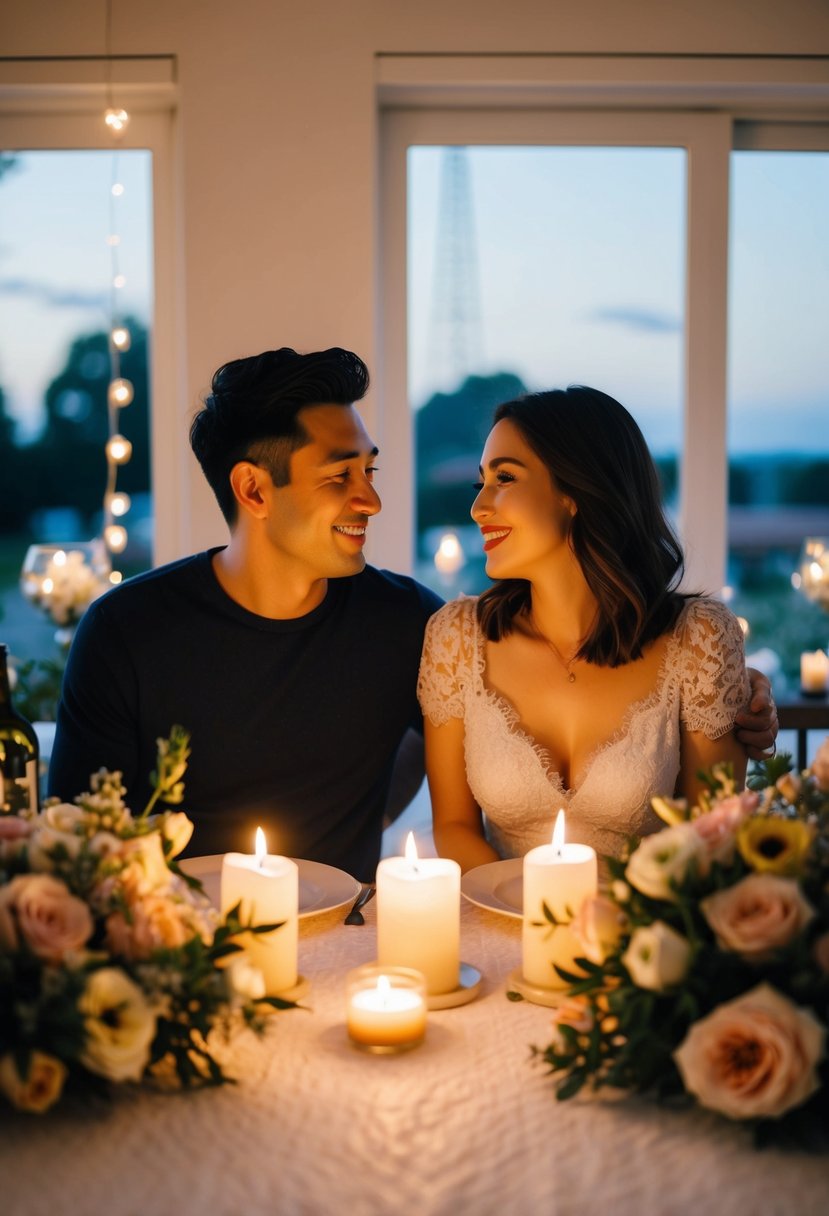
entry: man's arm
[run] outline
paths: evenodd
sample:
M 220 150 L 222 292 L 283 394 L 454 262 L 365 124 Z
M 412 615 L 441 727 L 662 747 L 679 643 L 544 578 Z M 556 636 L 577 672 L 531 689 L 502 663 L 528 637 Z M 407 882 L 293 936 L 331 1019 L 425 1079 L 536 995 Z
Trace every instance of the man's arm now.
M 129 648 L 109 621 L 104 605 L 93 603 L 84 615 L 78 627 L 67 662 L 58 709 L 55 740 L 49 767 L 48 792 L 66 801 L 89 789 L 90 775 L 102 767 L 122 772 L 127 790 L 136 788 L 138 761 L 138 735 L 129 705 L 135 678 L 129 659 Z
M 763 760 L 775 748 L 779 725 L 770 682 L 764 674 L 754 668 L 746 668 L 751 686 L 749 704 L 736 715 L 735 724 L 736 737 L 745 749 L 749 757 L 756 760 Z

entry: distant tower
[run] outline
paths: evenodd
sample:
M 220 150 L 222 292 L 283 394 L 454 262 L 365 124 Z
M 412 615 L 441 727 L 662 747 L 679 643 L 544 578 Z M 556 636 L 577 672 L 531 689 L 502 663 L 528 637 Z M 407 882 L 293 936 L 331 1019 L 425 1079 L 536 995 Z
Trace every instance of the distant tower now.
M 429 344 L 429 352 L 434 380 L 443 391 L 454 391 L 468 375 L 482 372 L 483 350 L 476 243 L 467 148 L 454 146 L 444 148 L 441 167 L 437 234 Z

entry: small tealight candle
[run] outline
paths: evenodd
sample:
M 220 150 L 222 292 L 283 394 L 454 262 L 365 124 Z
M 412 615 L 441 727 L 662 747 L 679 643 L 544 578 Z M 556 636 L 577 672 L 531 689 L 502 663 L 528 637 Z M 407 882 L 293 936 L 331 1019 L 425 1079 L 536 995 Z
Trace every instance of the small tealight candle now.
M 821 649 L 814 652 L 805 652 L 801 654 L 800 669 L 801 688 L 804 693 L 812 695 L 822 694 L 826 692 L 829 685 L 829 656 Z
M 596 894 L 598 883 L 597 859 L 595 851 L 587 845 L 564 843 L 565 824 L 564 811 L 559 810 L 551 844 L 537 847 L 529 851 L 524 858 L 523 875 L 522 974 L 528 984 L 545 989 L 564 989 L 568 984 L 556 973 L 555 964 L 571 971 L 575 969 L 574 961 L 583 951 L 570 925 L 585 899 Z M 544 912 L 545 903 L 557 923 L 555 926 L 548 921 Z
M 350 1040 L 357 1048 L 378 1054 L 390 1054 L 408 1050 L 423 1042 L 426 1026 L 426 1001 L 424 976 L 414 969 L 367 964 L 351 972 L 348 977 L 347 1008 L 347 1029 Z
M 419 859 L 413 835 L 409 832 L 404 857 L 392 857 L 380 861 L 377 871 L 377 938 L 378 962 L 383 965 L 411 967 L 423 973 L 430 996 L 450 993 L 458 989 L 460 972 L 460 867 L 454 860 L 437 858 Z
M 266 993 L 272 997 L 288 991 L 297 984 L 298 928 L 298 867 L 294 861 L 284 857 L 268 854 L 264 832 L 259 827 L 256 834 L 256 855 L 229 853 L 223 857 L 221 880 L 221 911 L 223 916 L 241 901 L 241 920 L 255 924 L 279 924 L 278 928 L 267 934 L 245 934 L 242 939 L 246 956 L 263 973 Z

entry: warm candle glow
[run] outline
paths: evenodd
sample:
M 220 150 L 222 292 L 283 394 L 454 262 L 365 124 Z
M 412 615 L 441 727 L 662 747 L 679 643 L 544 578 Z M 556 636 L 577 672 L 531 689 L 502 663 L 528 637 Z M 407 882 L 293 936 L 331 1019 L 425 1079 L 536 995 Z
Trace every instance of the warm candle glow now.
M 262 868 L 267 852 L 267 843 L 265 833 L 261 827 L 257 827 L 255 837 L 255 854 L 258 866 Z
M 388 999 L 391 989 L 390 979 L 384 975 L 380 975 L 377 980 L 377 991 L 380 997 L 382 1005 L 385 1006 L 388 1004 Z
M 61 550 L 56 550 L 52 559 L 54 565 L 59 567 L 67 564 L 67 555 L 65 551 Z
M 552 838 L 552 847 L 561 855 L 565 842 L 565 814 L 563 809 L 559 809 L 555 823 Z
M 412 830 L 407 835 L 404 852 L 405 859 L 416 866 L 418 859 L 417 847 Z

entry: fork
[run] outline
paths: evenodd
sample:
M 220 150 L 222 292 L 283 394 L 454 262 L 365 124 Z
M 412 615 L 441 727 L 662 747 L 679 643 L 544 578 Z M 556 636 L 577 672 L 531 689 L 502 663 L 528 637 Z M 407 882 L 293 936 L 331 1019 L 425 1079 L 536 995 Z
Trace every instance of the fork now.
M 364 886 L 354 903 L 344 921 L 344 925 L 363 925 L 365 922 L 361 910 L 371 899 L 375 894 L 376 888 L 372 883 Z

